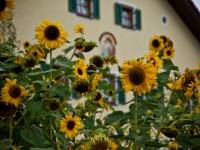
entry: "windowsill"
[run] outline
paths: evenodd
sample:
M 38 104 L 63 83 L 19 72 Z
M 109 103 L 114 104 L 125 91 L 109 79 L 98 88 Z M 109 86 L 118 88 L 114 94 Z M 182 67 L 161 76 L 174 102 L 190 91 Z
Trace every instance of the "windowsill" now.
M 133 26 L 128 26 L 121 24 L 121 27 L 132 30 L 134 30 Z
M 76 12 L 76 15 L 82 17 L 90 19 L 92 19 L 91 15 L 87 15 L 81 14 Z

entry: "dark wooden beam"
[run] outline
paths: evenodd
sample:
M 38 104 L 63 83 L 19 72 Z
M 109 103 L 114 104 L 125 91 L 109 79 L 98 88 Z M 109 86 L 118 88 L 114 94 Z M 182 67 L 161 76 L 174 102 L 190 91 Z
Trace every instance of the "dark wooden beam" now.
M 200 13 L 197 8 L 192 1 L 193 0 L 168 0 L 169 4 L 174 8 L 177 13 L 182 19 L 184 22 L 188 27 L 194 35 L 198 40 L 200 43 Z

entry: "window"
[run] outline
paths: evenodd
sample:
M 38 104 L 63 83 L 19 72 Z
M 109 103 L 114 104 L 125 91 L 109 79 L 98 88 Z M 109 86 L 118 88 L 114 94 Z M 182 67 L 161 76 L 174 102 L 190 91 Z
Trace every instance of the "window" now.
M 122 26 L 129 28 L 133 28 L 133 15 L 132 8 L 124 7 L 122 10 L 122 15 L 121 13 L 122 17 Z
M 76 13 L 81 16 L 84 16 L 89 17 L 91 13 L 90 0 L 77 0 L 77 12 Z
M 100 18 L 99 7 L 99 0 L 68 0 L 68 8 L 70 12 L 76 14 L 76 15 L 85 17 L 93 19 L 94 17 L 94 19 L 98 19 Z
M 121 26 L 127 28 L 134 30 L 141 30 L 141 11 L 138 9 L 131 6 L 129 6 L 119 3 L 115 3 L 115 22 L 116 24 Z

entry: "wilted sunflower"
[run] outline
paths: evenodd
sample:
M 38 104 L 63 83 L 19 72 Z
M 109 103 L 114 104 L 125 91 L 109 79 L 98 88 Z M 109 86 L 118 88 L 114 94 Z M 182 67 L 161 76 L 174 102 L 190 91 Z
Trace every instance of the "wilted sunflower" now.
M 112 143 L 111 139 L 110 139 L 104 135 L 102 134 L 99 135 L 95 135 L 92 139 L 91 137 L 90 148 L 89 150 L 116 150 L 117 148 L 117 146 L 112 144 Z
M 80 23 L 78 24 L 76 24 L 74 28 L 75 33 L 79 33 L 83 34 L 85 32 L 85 28 L 86 28 L 84 24 Z
M 55 22 L 56 23 L 47 20 L 47 21 L 42 22 L 42 24 L 37 27 L 36 30 L 36 37 L 39 42 L 40 43 L 46 47 L 49 48 L 57 48 L 61 46 L 65 43 L 67 39 L 68 33 L 65 32 L 63 28 L 60 24 L 61 23 Z
M 36 59 L 33 57 L 25 57 L 24 60 L 24 67 L 27 68 L 33 68 L 37 63 L 37 59 Z
M 75 81 L 75 83 L 73 85 L 73 90 L 79 94 L 82 95 L 86 94 L 91 91 L 91 86 L 89 81 L 87 80 L 79 80 Z
M 88 78 L 87 69 L 87 63 L 86 65 L 83 59 L 79 59 L 73 67 L 74 71 L 74 73 L 78 78 L 83 79 L 87 79 Z
M 163 53 L 163 58 L 166 59 L 170 59 L 174 57 L 174 49 L 171 47 L 166 47 L 168 48 L 164 48 Z
M 126 61 L 122 66 L 121 77 L 123 88 L 124 88 L 126 92 L 131 91 L 138 95 L 144 94 L 149 91 L 150 91 L 153 85 L 155 85 L 156 80 L 156 76 L 157 72 L 155 68 L 152 64 L 148 63 L 144 63 L 143 60 L 134 60 L 130 61 Z
M 147 55 L 146 56 L 147 62 L 152 64 L 157 70 L 161 69 L 163 65 L 162 62 L 162 60 L 160 59 L 155 51 L 149 51 L 151 52 Z
M 6 82 L 4 86 L 1 90 L 2 100 L 3 101 L 7 104 L 12 104 L 16 107 L 19 107 L 17 106 L 21 103 L 20 102 L 21 97 L 26 95 L 26 92 L 24 87 L 20 85 L 17 85 L 16 81 L 17 83 L 16 79 L 11 81 L 10 79 L 6 79 L 7 82 Z
M 99 55 L 95 55 L 90 59 L 90 63 L 95 65 L 97 67 L 103 67 L 104 62 L 103 58 Z
M 95 87 L 97 87 L 99 83 L 102 78 L 102 74 L 100 72 L 99 74 L 97 73 L 93 75 L 92 81 L 91 85 L 92 84 L 91 86 L 93 90 L 97 88 Z
M 26 55 L 29 57 L 33 57 L 39 60 L 41 60 L 45 58 L 45 53 L 44 49 L 41 45 L 35 44 L 34 44 L 30 46 L 26 49 Z
M 1 0 L 0 3 L 0 20 L 3 20 L 9 17 L 10 17 L 11 14 L 10 9 L 13 9 L 15 5 L 14 4 L 14 0 Z
M 79 132 L 79 131 L 83 126 L 83 125 L 80 118 L 77 116 L 72 116 L 72 114 L 69 114 L 67 115 L 63 118 L 61 119 L 60 124 L 60 131 L 64 132 L 66 138 L 67 136 L 68 138 L 73 139 Z
M 9 117 L 14 115 L 17 109 L 16 108 L 14 105 L 10 104 L 9 105 L 4 102 L 1 100 L 0 101 L 0 117 L 2 118 Z
M 164 47 L 163 39 L 162 39 L 158 36 L 153 36 L 150 40 L 149 45 L 149 49 L 157 52 L 160 52 Z
M 26 49 L 31 45 L 30 42 L 26 41 L 23 43 L 23 47 Z

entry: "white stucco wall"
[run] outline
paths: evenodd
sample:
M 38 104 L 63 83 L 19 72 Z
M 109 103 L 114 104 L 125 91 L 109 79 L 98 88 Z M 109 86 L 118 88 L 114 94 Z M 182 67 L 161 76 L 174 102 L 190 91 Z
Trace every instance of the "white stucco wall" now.
M 132 4 L 141 9 L 142 13 L 142 31 L 132 31 L 132 30 L 123 28 L 114 24 L 114 6 L 115 0 L 100 0 L 100 20 L 83 18 L 76 15 L 68 11 L 68 0 L 16 0 L 16 8 L 14 12 L 14 22 L 17 28 L 18 37 L 22 42 L 27 40 L 34 41 L 34 31 L 35 27 L 39 24 L 45 19 L 49 19 L 53 21 L 60 21 L 64 27 L 69 33 L 69 39 L 73 40 L 75 36 L 73 32 L 73 28 L 74 24 L 78 22 L 82 22 L 86 24 L 87 28 L 87 38 L 94 40 L 97 42 L 99 37 L 102 32 L 108 31 L 114 34 L 117 39 L 118 43 L 117 48 L 117 56 L 121 63 L 126 59 L 131 59 L 143 56 L 144 54 L 148 52 L 148 42 L 151 36 L 156 34 L 160 35 L 163 34 L 169 37 L 173 40 L 176 51 L 175 59 L 173 59 L 176 64 L 180 66 L 181 70 L 187 67 L 195 67 L 200 60 L 200 44 L 183 22 L 175 12 L 171 6 L 164 0 L 119 0 L 131 4 Z M 163 25 L 161 18 L 162 16 L 166 16 L 168 19 L 168 23 Z M 101 53 L 97 47 L 92 53 L 87 54 L 87 56 L 91 56 L 95 53 Z M 61 51 L 57 51 L 57 53 L 61 53 Z

